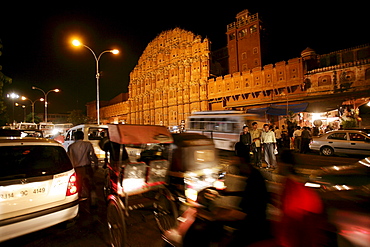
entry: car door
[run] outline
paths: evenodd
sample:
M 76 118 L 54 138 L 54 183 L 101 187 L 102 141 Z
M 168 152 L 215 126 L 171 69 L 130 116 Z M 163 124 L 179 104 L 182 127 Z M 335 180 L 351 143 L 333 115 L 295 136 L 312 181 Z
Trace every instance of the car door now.
M 347 133 L 349 134 L 348 150 L 349 153 L 354 154 L 366 155 L 370 155 L 370 143 L 366 136 L 360 133 L 352 132 Z
M 75 142 L 75 140 L 74 133 L 79 130 L 82 131 L 82 128 L 74 128 L 76 129 L 71 129 L 67 132 L 65 140 L 63 144 L 63 148 L 64 147 L 67 152 L 68 150 L 69 145 L 70 145 Z
M 342 153 L 346 153 L 347 152 L 346 149 L 348 149 L 348 145 L 347 144 L 348 142 L 347 137 L 347 133 L 345 132 L 337 132 L 333 133 L 328 136 L 326 141 L 327 141 L 326 145 L 331 146 L 334 150 L 334 152 Z

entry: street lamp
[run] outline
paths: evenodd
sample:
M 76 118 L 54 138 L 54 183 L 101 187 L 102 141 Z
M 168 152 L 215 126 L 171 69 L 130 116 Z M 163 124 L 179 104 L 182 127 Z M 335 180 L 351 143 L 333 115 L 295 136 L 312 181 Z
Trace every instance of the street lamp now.
M 26 106 L 24 105 L 20 105 L 19 103 L 15 103 L 15 106 L 18 107 L 18 106 L 22 107 L 24 111 L 23 112 L 23 122 L 26 122 Z
M 12 103 L 13 107 L 12 105 L 13 117 L 13 125 L 15 121 L 14 116 L 14 100 L 19 98 L 19 95 L 13 92 L 9 94 L 7 94 L 7 98 L 8 98 L 12 99 L 13 103 L 12 101 L 13 105 Z
M 77 40 L 73 40 L 72 43 L 75 46 L 83 46 L 89 50 L 90 50 L 94 57 L 96 62 L 96 75 L 97 93 L 97 100 L 96 104 L 97 114 L 97 123 L 99 126 L 100 122 L 100 114 L 99 110 L 100 108 L 99 86 L 100 73 L 99 70 L 99 61 L 102 55 L 109 52 L 114 54 L 118 54 L 119 52 L 120 51 L 116 49 L 110 50 L 106 50 L 100 53 L 101 54 L 97 57 L 95 53 L 91 48 L 86 45 L 82 44 L 81 42 Z
M 44 122 L 47 123 L 47 108 L 48 106 L 47 97 L 50 92 L 60 92 L 60 90 L 58 89 L 53 89 L 46 92 L 42 89 L 34 86 L 32 86 L 32 89 L 41 91 L 42 93 L 43 91 L 44 97 L 45 107 L 45 111 Z
M 34 106 L 35 102 L 39 101 L 43 102 L 41 101 L 45 101 L 44 98 L 37 99 L 34 101 L 33 101 L 30 99 L 24 96 L 22 96 L 21 99 L 24 100 L 29 100 L 31 102 L 32 114 L 32 121 L 34 124 L 34 114 L 35 116 L 34 110 Z

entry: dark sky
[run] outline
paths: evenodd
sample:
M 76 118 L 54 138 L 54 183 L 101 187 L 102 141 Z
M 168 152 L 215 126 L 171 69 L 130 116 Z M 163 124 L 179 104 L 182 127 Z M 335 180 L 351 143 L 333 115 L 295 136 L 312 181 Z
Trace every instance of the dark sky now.
M 64 1 L 50 4 L 32 4 L 27 5 L 2 3 L 0 7 L 0 38 L 4 44 L 0 64 L 3 68 L 2 72 L 13 79 L 13 83 L 4 87 L 4 94 L 13 91 L 34 100 L 43 96 L 41 92 L 30 88 L 35 86 L 46 90 L 58 88 L 63 92 L 48 94 L 49 113 L 67 112 L 76 109 L 85 110 L 85 104 L 96 99 L 95 61 L 91 52 L 84 48 L 77 49 L 70 44 L 72 37 L 80 37 L 82 42 L 92 48 L 97 55 L 104 50 L 116 48 L 121 51 L 118 56 L 108 53 L 103 55 L 100 61 L 100 68 L 102 75 L 100 82 L 100 100 L 108 100 L 123 92 L 127 92 L 130 71 L 135 67 L 140 56 L 149 42 L 163 31 L 179 27 L 211 39 L 213 50 L 226 45 L 226 25 L 234 21 L 237 13 L 248 8 L 252 14 L 258 12 L 263 21 L 268 37 L 271 62 L 277 62 L 300 56 L 301 51 L 307 47 L 311 47 L 321 54 L 367 43 L 369 23 L 366 11 L 367 7 L 359 5 L 356 1 L 347 2 L 341 7 L 337 1 L 322 6 L 312 1 L 308 1 L 305 7 L 303 1 L 282 5 L 276 3 L 271 5 L 266 2 L 248 1 L 194 1 L 194 5 L 189 1 L 171 1 L 171 5 L 166 5 L 166 1 L 157 1 L 147 4 L 142 1 L 128 4 L 124 1 L 102 1 L 97 4 L 93 3 L 78 5 L 72 2 Z M 36 112 L 43 112 L 42 103 L 36 103 Z

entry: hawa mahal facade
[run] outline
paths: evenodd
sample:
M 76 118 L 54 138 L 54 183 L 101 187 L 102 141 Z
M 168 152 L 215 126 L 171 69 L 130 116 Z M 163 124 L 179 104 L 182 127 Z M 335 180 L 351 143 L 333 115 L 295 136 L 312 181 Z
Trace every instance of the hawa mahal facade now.
M 307 120 L 310 113 L 317 112 L 326 113 L 343 105 L 350 105 L 354 110 L 370 101 L 370 45 L 364 45 L 321 55 L 309 48 L 302 51 L 301 56 L 272 64 L 263 65 L 263 48 L 261 38 L 262 27 L 258 14 L 251 14 L 247 9 L 237 14 L 236 21 L 227 26 L 227 47 L 214 52 L 210 51 L 210 40 L 201 37 L 189 31 L 178 28 L 162 32 L 148 44 L 130 75 L 130 80 L 127 94 L 121 94 L 100 109 L 101 121 L 107 123 L 149 124 L 171 126 L 179 125 L 186 120 L 188 116 L 197 111 L 222 110 L 234 109 L 249 112 L 265 112 L 268 108 L 285 109 L 282 113 L 272 115 L 269 121 L 273 121 L 273 115 L 283 115 L 298 105 L 304 108 Z M 92 117 L 96 116 L 95 102 L 89 102 L 87 106 L 88 116 Z

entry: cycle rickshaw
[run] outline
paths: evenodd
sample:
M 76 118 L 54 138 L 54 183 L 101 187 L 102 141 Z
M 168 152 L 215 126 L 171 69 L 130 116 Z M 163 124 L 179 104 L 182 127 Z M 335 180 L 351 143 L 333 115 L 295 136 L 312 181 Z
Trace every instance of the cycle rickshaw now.
M 130 216 L 130 210 L 152 209 L 158 225 L 164 229 L 168 229 L 172 227 L 176 224 L 177 216 L 177 207 L 173 196 L 166 186 L 166 177 L 171 161 L 171 143 L 173 143 L 173 139 L 170 133 L 165 126 L 143 125 L 133 125 L 123 124 L 116 125 L 112 124 L 108 126 L 108 138 L 104 140 L 101 144 L 102 149 L 106 152 L 105 165 L 106 170 L 105 177 L 104 192 L 107 199 L 107 218 L 109 231 L 110 235 L 111 245 L 115 247 L 125 246 L 127 237 L 125 219 Z

